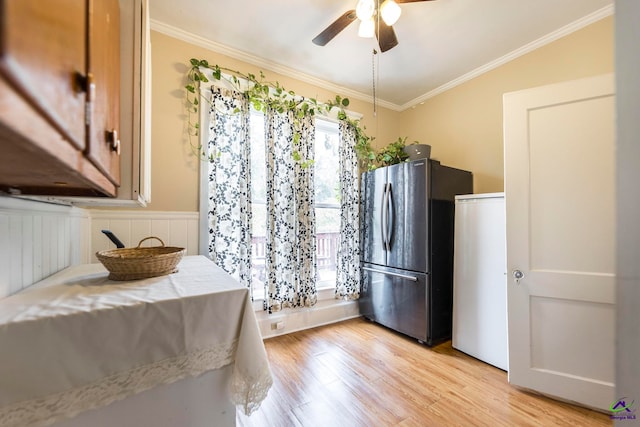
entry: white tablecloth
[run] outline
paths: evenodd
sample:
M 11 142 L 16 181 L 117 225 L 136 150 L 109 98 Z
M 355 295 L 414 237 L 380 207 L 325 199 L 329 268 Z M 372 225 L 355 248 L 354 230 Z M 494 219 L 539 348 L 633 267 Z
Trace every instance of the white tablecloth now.
M 233 364 L 231 399 L 249 415 L 266 396 L 272 382 L 268 361 L 247 290 L 204 256 L 193 256 L 182 259 L 177 274 L 129 282 L 108 281 L 105 268 L 100 263 L 72 267 L 18 294 L 0 300 L 0 425 L 22 427 L 44 425 L 149 389 L 159 384 L 168 383 Z

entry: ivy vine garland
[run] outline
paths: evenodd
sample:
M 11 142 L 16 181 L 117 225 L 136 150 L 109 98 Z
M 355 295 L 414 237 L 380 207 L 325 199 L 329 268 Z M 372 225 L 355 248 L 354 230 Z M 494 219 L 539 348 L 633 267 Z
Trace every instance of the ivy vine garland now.
M 293 119 L 293 145 L 299 145 L 301 121 L 307 114 L 328 113 L 334 108 L 338 108 L 338 119 L 346 121 L 355 131 L 357 140 L 355 148 L 357 153 L 368 169 L 374 168 L 376 154 L 370 144 L 372 139 L 366 135 L 358 120 L 349 118 L 344 108 L 348 107 L 349 99 L 336 95 L 335 99 L 322 103 L 313 98 L 307 98 L 297 95 L 292 91 L 288 91 L 278 82 L 265 81 L 265 74 L 261 70 L 259 77 L 216 65 L 210 65 L 208 61 L 191 58 L 190 63 L 191 67 L 187 73 L 188 84 L 184 87 L 187 91 L 188 117 L 188 135 L 190 144 L 194 154 L 204 160 L 215 161 L 214 153 L 208 155 L 199 141 L 199 130 L 200 85 L 210 80 L 201 69 L 208 69 L 215 80 L 224 80 L 236 90 L 244 94 L 248 99 L 250 104 L 255 110 L 263 112 L 270 110 L 280 113 L 291 112 Z M 300 162 L 304 168 L 313 162 L 303 159 L 298 150 L 294 149 L 293 156 L 295 161 Z M 248 89 L 242 89 L 242 80 L 249 82 Z

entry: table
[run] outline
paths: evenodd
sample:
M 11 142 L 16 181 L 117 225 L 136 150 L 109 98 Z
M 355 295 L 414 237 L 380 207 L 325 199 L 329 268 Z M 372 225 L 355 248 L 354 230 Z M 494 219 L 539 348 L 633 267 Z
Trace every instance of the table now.
M 272 384 L 270 368 L 247 290 L 204 256 L 187 256 L 180 263 L 176 274 L 128 282 L 110 281 L 102 264 L 90 264 L 71 267 L 17 294 L 0 300 L 0 426 L 43 426 L 156 387 L 199 375 L 231 365 L 230 399 L 248 415 L 260 405 Z

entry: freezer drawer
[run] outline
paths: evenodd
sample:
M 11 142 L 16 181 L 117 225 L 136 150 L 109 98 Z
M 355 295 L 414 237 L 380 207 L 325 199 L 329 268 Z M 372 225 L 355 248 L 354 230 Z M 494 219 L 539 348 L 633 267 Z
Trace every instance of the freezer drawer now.
M 428 285 L 428 274 L 409 272 L 402 270 L 382 267 L 369 264 L 363 264 L 363 273 L 362 290 L 359 301 L 360 314 L 371 320 L 429 344 L 432 338 L 428 335 L 427 291 Z

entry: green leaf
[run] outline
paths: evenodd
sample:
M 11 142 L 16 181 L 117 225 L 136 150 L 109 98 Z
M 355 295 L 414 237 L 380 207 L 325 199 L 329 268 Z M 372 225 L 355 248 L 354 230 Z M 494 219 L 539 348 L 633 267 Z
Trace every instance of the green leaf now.
M 322 112 L 330 112 L 333 107 L 339 107 L 338 118 L 347 121 L 348 125 L 353 127 L 357 142 L 355 149 L 359 159 L 366 159 L 366 167 L 371 170 L 376 168 L 381 162 L 401 162 L 406 156 L 401 149 L 406 140 L 401 138 L 390 144 L 378 153 L 370 147 L 374 138 L 369 137 L 364 133 L 365 127 L 360 125 L 359 121 L 350 119 L 342 108 L 349 106 L 349 99 L 336 95 L 334 101 L 320 102 L 315 98 L 306 98 L 296 95 L 294 91 L 288 91 L 278 82 L 266 82 L 264 71 L 260 71 L 260 82 L 253 73 L 244 74 L 237 71 L 210 64 L 207 60 L 190 58 L 191 67 L 188 72 L 187 77 L 191 84 L 185 85 L 189 115 L 198 113 L 199 109 L 200 98 L 196 96 L 201 82 L 208 82 L 210 77 L 217 80 L 222 79 L 223 70 L 228 73 L 228 78 L 224 76 L 237 90 L 242 91 L 240 79 L 249 80 L 253 85 L 242 93 L 256 111 L 265 112 L 270 109 L 280 114 L 292 114 L 294 129 L 300 129 L 301 121 L 307 113 L 312 116 Z M 206 160 L 207 154 L 194 144 L 192 138 L 198 135 L 199 123 L 192 124 L 189 122 L 187 131 L 194 154 Z M 292 145 L 299 145 L 301 138 L 300 132 L 296 130 L 292 136 Z M 304 167 L 314 164 L 313 160 L 306 160 L 300 164 Z M 293 156 L 299 161 L 303 158 L 297 150 Z M 237 114 L 242 110 L 236 107 L 232 113 Z M 209 153 L 208 157 L 212 162 L 216 157 Z M 209 69 L 211 74 L 202 72 L 205 68 Z M 222 155 L 218 151 L 217 158 Z
M 293 159 L 297 162 L 301 160 L 302 158 L 299 152 L 298 151 L 294 151 L 292 155 Z

